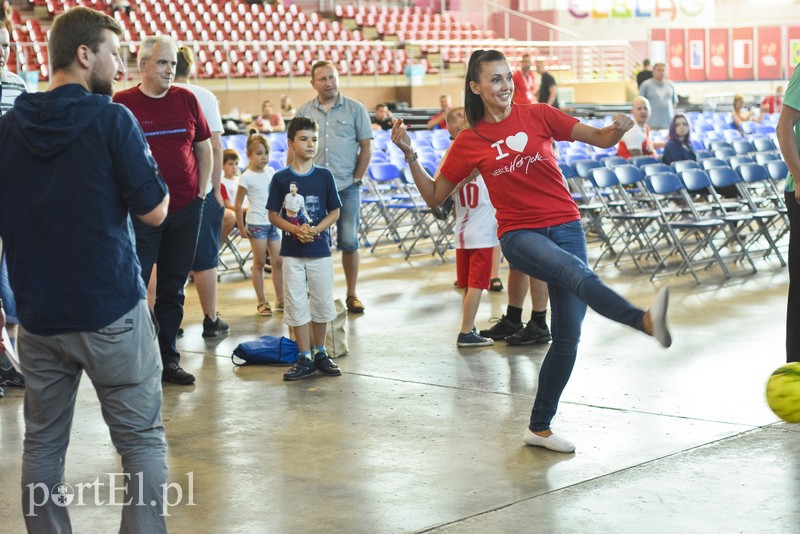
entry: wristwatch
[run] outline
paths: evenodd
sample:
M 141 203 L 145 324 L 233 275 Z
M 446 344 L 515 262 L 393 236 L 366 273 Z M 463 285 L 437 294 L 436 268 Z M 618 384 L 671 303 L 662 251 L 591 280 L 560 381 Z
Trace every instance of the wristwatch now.
M 417 160 L 418 158 L 419 157 L 417 152 L 416 151 L 410 156 L 405 158 L 406 162 L 409 164 L 410 164 Z

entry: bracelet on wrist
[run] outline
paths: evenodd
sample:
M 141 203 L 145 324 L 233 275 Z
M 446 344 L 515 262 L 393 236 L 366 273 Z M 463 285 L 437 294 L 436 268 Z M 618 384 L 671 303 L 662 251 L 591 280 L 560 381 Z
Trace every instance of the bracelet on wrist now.
M 418 157 L 419 157 L 417 152 L 415 150 L 412 155 L 405 158 L 406 162 L 409 164 L 414 163 L 412 162 L 417 161 Z

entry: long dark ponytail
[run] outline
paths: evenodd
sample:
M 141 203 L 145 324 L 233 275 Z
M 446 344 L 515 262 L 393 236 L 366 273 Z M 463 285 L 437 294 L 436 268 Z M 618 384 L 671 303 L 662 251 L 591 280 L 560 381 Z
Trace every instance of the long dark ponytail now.
M 502 52 L 493 49 L 487 50 L 478 49 L 471 54 L 468 64 L 465 78 L 464 101 L 465 113 L 470 127 L 474 127 L 484 114 L 484 106 L 482 101 L 480 95 L 474 94 L 470 86 L 470 82 L 478 83 L 483 64 L 488 62 L 501 61 L 506 61 L 506 58 Z

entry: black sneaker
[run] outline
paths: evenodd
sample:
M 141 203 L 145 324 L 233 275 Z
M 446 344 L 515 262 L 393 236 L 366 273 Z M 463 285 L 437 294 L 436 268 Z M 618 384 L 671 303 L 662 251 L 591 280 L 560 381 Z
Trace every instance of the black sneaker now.
M 551 335 L 548 327 L 546 326 L 542 327 L 535 323 L 536 322 L 531 319 L 524 328 L 506 338 L 505 340 L 508 345 L 513 345 L 517 346 L 524 345 L 529 345 L 539 343 L 547 343 L 551 341 Z
M 165 367 L 162 373 L 162 381 L 169 382 L 181 385 L 192 385 L 195 381 L 195 376 L 185 371 L 176 363 L 171 363 L 166 367 Z
M 496 323 L 490 328 L 479 332 L 481 337 L 487 337 L 494 340 L 503 340 L 524 328 L 524 324 L 522 322 L 516 323 L 509 321 L 504 314 L 500 319 L 493 318 L 489 321 Z
M 342 373 L 338 365 L 334 363 L 326 352 L 316 354 L 314 361 L 315 369 L 328 376 L 340 376 Z
M 227 334 L 229 331 L 229 325 L 223 321 L 217 316 L 216 320 L 212 320 L 209 316 L 205 316 L 203 323 L 203 330 L 202 337 L 208 338 L 217 337 L 222 334 Z
M 315 374 L 317 370 L 314 361 L 306 357 L 301 357 L 283 376 L 284 380 L 293 381 L 308 377 Z
M 491 338 L 480 336 L 475 328 L 470 333 L 459 333 L 457 340 L 457 347 L 480 347 L 493 345 L 494 342 Z
M 23 375 L 18 372 L 13 366 L 6 368 L 0 367 L 0 386 L 4 386 L 8 387 L 11 386 L 25 388 L 25 381 Z

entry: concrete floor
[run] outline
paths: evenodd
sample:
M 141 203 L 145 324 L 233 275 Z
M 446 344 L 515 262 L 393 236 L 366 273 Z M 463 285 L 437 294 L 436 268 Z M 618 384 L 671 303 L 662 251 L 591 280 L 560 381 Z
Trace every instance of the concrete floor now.
M 703 285 L 695 286 L 690 277 L 670 278 L 651 284 L 646 277 L 604 267 L 599 274 L 615 289 L 645 308 L 661 285 L 670 284 L 673 348 L 664 351 L 650 338 L 588 312 L 578 361 L 553 427 L 578 446 L 569 456 L 522 445 L 539 371 L 547 346 L 457 349 L 455 344 L 460 312 L 460 295 L 452 286 L 455 268 L 424 255 L 405 262 L 387 250 L 363 254 L 360 294 L 367 307 L 365 315 L 349 318 L 350 355 L 337 361 L 345 374 L 337 378 L 318 376 L 292 384 L 282 381 L 283 367 L 233 367 L 230 353 L 239 342 L 267 333 L 286 333 L 279 317 L 257 318 L 250 281 L 237 274 L 225 275 L 219 288 L 220 310 L 232 329 L 228 338 L 208 342 L 201 339 L 200 314 L 193 286 L 188 287 L 182 365 L 198 376 L 195 387 L 165 385 L 163 410 L 169 445 L 170 480 L 175 483 L 169 499 L 182 502 L 169 509 L 169 530 L 178 533 L 404 533 L 408 532 L 545 533 L 800 532 L 800 427 L 780 423 L 764 402 L 766 377 L 784 360 L 784 304 L 788 272 L 762 260 L 757 274 L 724 281 L 713 271 L 703 273 Z M 74 485 L 120 470 L 89 381 L 83 380 L 67 462 L 67 482 Z M 0 532 L 23 532 L 18 486 L 22 431 L 22 391 L 9 389 L 0 406 Z M 119 506 L 72 505 L 70 511 L 76 533 L 106 533 L 118 530 Z M 479 328 L 505 311 L 506 292 L 485 295 L 479 314 Z M 337 259 L 337 296 L 345 297 Z

